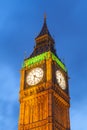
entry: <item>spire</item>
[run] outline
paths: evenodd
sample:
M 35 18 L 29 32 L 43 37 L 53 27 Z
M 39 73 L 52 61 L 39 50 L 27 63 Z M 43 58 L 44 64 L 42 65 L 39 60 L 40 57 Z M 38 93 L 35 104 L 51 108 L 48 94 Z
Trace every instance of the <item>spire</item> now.
M 36 56 L 45 52 L 48 52 L 49 51 L 53 53 L 57 56 L 55 48 L 55 43 L 53 38 L 52 38 L 47 26 L 46 19 L 46 14 L 44 14 L 44 22 L 41 30 L 39 34 L 35 39 L 36 44 L 35 45 L 34 50 L 30 57 L 32 57 Z
M 48 29 L 46 21 L 46 14 L 44 14 L 44 22 L 41 30 L 39 34 L 36 38 L 36 39 L 46 34 L 52 38 L 53 39 Z

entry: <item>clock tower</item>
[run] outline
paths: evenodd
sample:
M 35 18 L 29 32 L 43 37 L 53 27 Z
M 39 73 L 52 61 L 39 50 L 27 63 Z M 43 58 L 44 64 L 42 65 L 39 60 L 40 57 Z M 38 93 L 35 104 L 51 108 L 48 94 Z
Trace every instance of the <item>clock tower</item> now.
M 40 33 L 39 34 L 35 39 L 36 43 L 34 49 L 32 53 L 29 57 L 24 60 L 23 65 L 21 70 L 20 87 L 19 98 L 20 106 L 19 119 L 18 130 L 70 130 L 70 118 L 69 113 L 70 103 L 69 90 L 68 79 L 68 75 L 67 70 L 64 63 L 61 61 L 56 52 L 55 47 L 55 43 L 48 29 L 46 21 L 46 17 L 45 16 L 43 26 Z

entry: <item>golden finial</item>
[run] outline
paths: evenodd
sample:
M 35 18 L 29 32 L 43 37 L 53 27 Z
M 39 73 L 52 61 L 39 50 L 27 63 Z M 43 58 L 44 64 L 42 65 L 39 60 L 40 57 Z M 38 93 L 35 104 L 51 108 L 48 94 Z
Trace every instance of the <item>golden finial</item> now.
M 44 22 L 46 22 L 46 17 L 47 19 L 46 13 L 44 13 Z

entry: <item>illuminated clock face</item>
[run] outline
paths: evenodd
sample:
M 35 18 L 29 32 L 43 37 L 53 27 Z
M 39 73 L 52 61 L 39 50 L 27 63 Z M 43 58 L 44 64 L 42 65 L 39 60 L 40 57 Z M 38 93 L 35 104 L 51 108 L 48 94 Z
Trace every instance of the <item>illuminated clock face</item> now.
M 62 89 L 65 90 L 66 88 L 66 82 L 64 76 L 60 70 L 57 70 L 56 73 L 56 78 L 57 82 Z
M 31 86 L 34 85 L 38 84 L 42 79 L 44 74 L 43 69 L 39 67 L 32 69 L 27 75 L 26 80 L 27 84 Z

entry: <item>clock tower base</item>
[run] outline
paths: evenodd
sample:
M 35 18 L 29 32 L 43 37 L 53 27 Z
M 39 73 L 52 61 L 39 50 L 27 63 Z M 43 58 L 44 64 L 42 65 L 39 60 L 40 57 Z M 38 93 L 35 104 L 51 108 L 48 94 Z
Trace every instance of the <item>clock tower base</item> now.
M 69 109 L 69 103 L 67 102 L 65 102 L 65 100 L 61 98 L 60 97 L 56 91 L 51 88 L 50 89 L 50 85 L 47 89 L 43 87 L 41 88 L 39 87 L 33 88 L 30 90 L 22 92 L 21 93 L 20 105 L 20 109 L 19 126 L 19 130 L 51 130 L 70 130 Z M 66 96 L 66 100 L 68 101 L 68 97 L 65 95 L 63 96 Z M 25 98 L 21 98 L 23 97 L 25 97 Z

